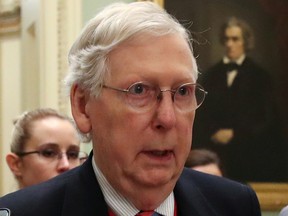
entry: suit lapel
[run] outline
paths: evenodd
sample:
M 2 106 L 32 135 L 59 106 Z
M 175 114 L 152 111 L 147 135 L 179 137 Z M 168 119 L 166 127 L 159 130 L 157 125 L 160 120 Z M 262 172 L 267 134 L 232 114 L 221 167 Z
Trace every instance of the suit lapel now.
M 75 170 L 75 174 L 71 176 L 66 185 L 62 211 L 62 216 L 80 216 L 78 215 L 92 216 L 99 215 L 104 216 L 108 216 L 108 208 L 97 180 L 92 167 L 92 153 L 91 153 L 88 160 L 82 165 Z M 188 172 L 184 170 L 180 178 L 175 187 L 174 191 L 178 212 L 178 216 L 185 216 L 189 215 L 194 216 L 215 216 L 217 215 L 205 197 L 193 182 L 193 178 L 187 178 Z
M 214 216 L 218 215 L 213 209 L 205 197 L 193 182 L 193 178 L 186 178 L 187 173 L 185 173 L 185 169 L 182 174 L 175 187 L 174 192 L 177 205 L 178 212 L 177 216 L 185 216 L 189 215 L 194 216 Z
M 87 160 L 84 164 L 79 167 L 77 174 L 71 177 L 66 186 L 65 193 L 65 197 L 63 203 L 62 216 L 80 216 L 78 215 L 92 216 L 99 215 L 104 216 L 108 216 L 108 208 L 95 175 L 92 166 L 92 152 Z

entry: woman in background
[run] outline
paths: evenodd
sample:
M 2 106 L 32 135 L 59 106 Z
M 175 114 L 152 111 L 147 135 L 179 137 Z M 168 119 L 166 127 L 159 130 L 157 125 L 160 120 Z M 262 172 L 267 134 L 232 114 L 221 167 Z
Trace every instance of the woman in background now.
M 83 152 L 80 152 L 80 141 L 74 123 L 70 118 L 65 116 L 50 108 L 45 108 L 43 109 L 38 109 L 23 113 L 18 119 L 14 121 L 14 128 L 12 136 L 11 151 L 6 157 L 7 164 L 14 175 L 19 185 L 19 188 L 23 188 L 29 186 L 45 181 L 58 175 L 79 165 L 87 158 L 87 154 Z

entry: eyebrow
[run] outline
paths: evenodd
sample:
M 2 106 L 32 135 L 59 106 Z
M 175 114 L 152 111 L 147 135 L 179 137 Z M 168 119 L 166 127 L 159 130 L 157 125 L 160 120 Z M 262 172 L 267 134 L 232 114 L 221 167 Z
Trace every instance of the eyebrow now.
M 230 39 L 234 40 L 238 40 L 242 37 L 236 36 L 229 36 L 231 37 L 226 36 L 225 39 L 226 40 Z
M 60 148 L 60 145 L 56 143 L 43 143 L 45 144 L 41 144 L 37 147 L 40 148 L 51 147 L 56 148 Z M 76 144 L 70 144 L 68 147 L 68 149 L 77 149 L 79 150 L 80 148 L 81 147 Z

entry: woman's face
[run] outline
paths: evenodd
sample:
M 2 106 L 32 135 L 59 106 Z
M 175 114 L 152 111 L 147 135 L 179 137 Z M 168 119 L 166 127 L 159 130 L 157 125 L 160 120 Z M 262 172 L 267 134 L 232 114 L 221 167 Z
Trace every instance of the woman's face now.
M 80 146 L 79 140 L 77 136 L 77 132 L 72 124 L 67 120 L 60 119 L 56 117 L 48 117 L 48 118 L 37 120 L 32 123 L 32 127 L 30 130 L 31 136 L 25 145 L 23 152 L 28 152 L 39 151 L 46 154 L 34 153 L 19 157 L 18 171 L 17 178 L 19 180 L 19 184 L 21 188 L 45 181 L 77 166 L 81 164 L 78 158 L 74 159 L 71 156 L 69 160 L 66 154 L 72 155 L 79 152 Z M 58 156 L 52 158 L 48 156 L 56 152 Z

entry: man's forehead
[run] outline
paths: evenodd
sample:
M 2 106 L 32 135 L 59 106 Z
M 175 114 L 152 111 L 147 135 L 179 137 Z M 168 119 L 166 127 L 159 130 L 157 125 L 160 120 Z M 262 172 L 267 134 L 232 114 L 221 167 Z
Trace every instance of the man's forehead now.
M 225 32 L 225 37 L 229 38 L 234 37 L 241 38 L 242 36 L 242 31 L 240 27 L 236 26 L 231 26 L 233 27 L 228 27 Z

